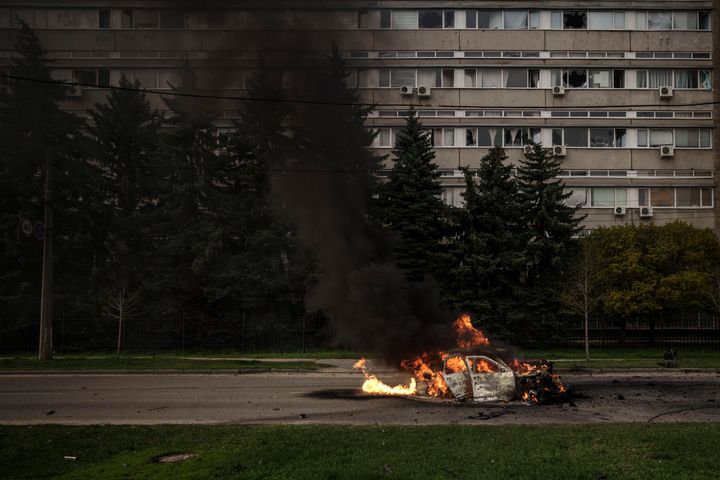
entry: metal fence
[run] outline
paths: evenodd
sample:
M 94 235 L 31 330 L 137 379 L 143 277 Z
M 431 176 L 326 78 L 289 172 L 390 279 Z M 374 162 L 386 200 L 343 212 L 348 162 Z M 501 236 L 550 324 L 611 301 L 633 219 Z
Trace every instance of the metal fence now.
M 269 351 L 299 352 L 331 347 L 333 335 L 331 322 L 322 314 L 290 316 L 286 315 L 249 314 L 240 312 L 236 315 L 221 317 L 196 316 L 183 313 L 176 314 L 138 316 L 127 320 L 123 342 L 125 350 L 202 349 L 224 348 L 240 352 Z M 720 346 L 720 318 L 706 313 L 679 313 L 668 318 L 613 320 L 600 317 L 592 318 L 590 324 L 590 343 L 597 346 L 631 346 L 691 344 Z M 58 313 L 54 319 L 54 350 L 59 353 L 86 351 L 114 350 L 117 342 L 117 324 L 109 318 L 80 316 Z M 35 351 L 38 343 L 38 319 L 22 320 L 0 315 L 0 354 Z M 536 345 L 581 345 L 584 341 L 583 322 L 576 322 L 562 339 L 539 339 Z
M 589 333 L 590 343 L 594 345 L 612 346 L 671 345 L 687 344 L 706 345 L 720 345 L 720 318 L 707 313 L 685 313 L 681 312 L 668 318 L 644 318 L 622 321 L 603 318 L 591 318 L 589 325 Z M 582 322 L 578 322 L 577 326 L 572 329 L 567 340 L 568 344 L 582 344 L 584 340 L 584 328 Z

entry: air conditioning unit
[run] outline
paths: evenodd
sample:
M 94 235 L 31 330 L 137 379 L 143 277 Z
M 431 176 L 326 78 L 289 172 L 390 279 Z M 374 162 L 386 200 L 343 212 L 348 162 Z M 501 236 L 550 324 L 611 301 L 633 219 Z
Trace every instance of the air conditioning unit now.
M 400 91 L 401 95 L 405 96 L 409 96 L 413 95 L 413 88 L 408 86 L 404 86 L 400 88 Z
M 653 215 L 653 208 L 651 207 L 640 207 L 639 212 L 641 218 L 651 218 Z
M 553 156 L 559 157 L 563 157 L 567 155 L 566 146 L 564 145 L 555 145 L 552 150 Z
M 565 95 L 566 91 L 565 92 L 565 87 L 561 86 L 555 86 L 552 88 L 552 92 L 554 96 L 561 96 Z
M 614 208 L 614 215 L 617 216 L 622 216 L 626 214 L 627 212 L 627 208 L 622 206 L 619 206 Z
M 523 152 L 526 156 L 527 155 L 532 153 L 534 149 L 532 145 L 525 145 L 523 148 Z
M 660 147 L 660 157 L 663 158 L 670 158 L 674 157 L 674 148 L 671 146 L 665 145 Z
M 426 86 L 418 86 L 417 91 L 418 97 L 430 97 L 431 95 L 431 88 Z
M 658 88 L 660 98 L 669 98 L 673 97 L 674 93 L 673 91 L 673 87 L 669 86 L 662 86 Z

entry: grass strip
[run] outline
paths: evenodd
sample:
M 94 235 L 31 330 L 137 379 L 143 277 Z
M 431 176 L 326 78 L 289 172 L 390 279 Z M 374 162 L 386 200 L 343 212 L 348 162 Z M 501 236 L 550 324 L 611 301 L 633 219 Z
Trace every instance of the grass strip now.
M 717 478 L 717 447 L 720 443 L 720 424 L 675 423 L 671 424 L 632 424 L 549 426 L 385 426 L 363 427 L 337 426 L 92 426 L 88 427 L 48 426 L 0 426 L 0 478 L 24 479 L 39 478 L 83 479 L 87 478 L 172 480 L 217 478 L 230 479 L 475 479 L 570 479 L 605 478 L 640 479 Z M 151 459 L 169 453 L 191 453 L 198 456 L 180 463 L 156 464 Z
M 239 370 L 292 369 L 316 369 L 331 366 L 311 361 L 274 361 L 223 359 L 193 359 L 178 357 L 97 357 L 73 356 L 71 357 L 57 357 L 48 361 L 40 361 L 35 358 L 25 357 L 0 358 L 0 371 L 83 370 L 100 370 L 104 371 L 121 370 L 180 370 Z

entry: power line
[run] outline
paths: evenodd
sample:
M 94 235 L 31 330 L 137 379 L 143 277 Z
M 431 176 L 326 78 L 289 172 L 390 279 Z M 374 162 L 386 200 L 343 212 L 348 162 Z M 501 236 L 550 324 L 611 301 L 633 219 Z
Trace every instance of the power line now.
M 269 98 L 204 94 L 141 88 L 137 89 L 132 87 L 108 86 L 112 90 L 138 92 L 163 96 L 168 96 L 203 99 L 225 100 L 247 102 L 286 103 L 331 106 L 346 106 L 372 108 L 379 107 L 426 108 L 457 109 L 459 105 L 435 104 L 421 104 L 344 102 L 340 102 L 317 100 L 281 98 Z M 73 87 L 81 87 L 98 88 L 97 84 L 60 80 L 41 79 L 0 73 L 0 77 L 16 80 Z M 602 109 L 631 108 L 652 108 L 669 106 L 676 107 L 688 107 L 720 104 L 720 101 L 707 101 L 667 105 L 658 103 L 648 104 L 631 104 L 603 105 Z M 537 109 L 558 110 L 589 109 L 597 109 L 598 105 L 570 105 L 566 106 L 552 106 L 532 107 Z M 493 105 L 492 109 L 516 109 L 521 107 L 517 105 L 504 106 Z M 489 105 L 471 105 L 463 104 L 461 108 L 471 108 L 486 109 Z

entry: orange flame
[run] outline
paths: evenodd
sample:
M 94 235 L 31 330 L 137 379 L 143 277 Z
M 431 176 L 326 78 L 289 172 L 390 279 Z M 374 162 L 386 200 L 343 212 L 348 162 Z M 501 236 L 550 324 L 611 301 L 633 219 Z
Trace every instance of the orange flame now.
M 364 392 L 376 394 L 399 395 L 412 395 L 416 393 L 418 383 L 423 384 L 426 395 L 437 397 L 451 397 L 450 391 L 443 377 L 441 370 L 444 360 L 447 373 L 454 373 L 467 371 L 467 365 L 464 358 L 459 356 L 448 357 L 448 353 L 441 351 L 425 352 L 413 359 L 403 360 L 400 366 L 411 373 L 413 377 L 408 385 L 399 385 L 391 387 L 382 382 L 374 375 L 368 373 L 365 359 L 361 359 L 354 364 L 354 368 L 362 370 L 366 380 L 362 387 Z M 452 325 L 456 335 L 456 348 L 467 349 L 490 345 L 489 341 L 482 332 L 474 327 L 469 314 L 461 314 Z M 508 365 L 518 376 L 524 377 L 548 372 L 548 367 L 544 365 L 536 365 L 513 359 Z M 475 359 L 470 366 L 473 373 L 488 373 L 497 372 L 497 367 L 491 363 L 481 359 Z M 533 390 L 522 392 L 521 397 L 522 401 L 540 403 L 539 393 Z M 552 381 L 559 392 L 567 391 L 557 375 L 552 375 Z
M 362 390 L 367 393 L 386 395 L 414 395 L 416 392 L 416 381 L 413 377 L 410 381 L 409 385 L 398 385 L 394 387 L 387 385 L 381 381 L 374 375 L 369 374 L 367 371 L 366 362 L 364 358 L 362 358 L 353 365 L 353 368 L 361 370 L 365 377 L 365 381 L 362 386 Z

